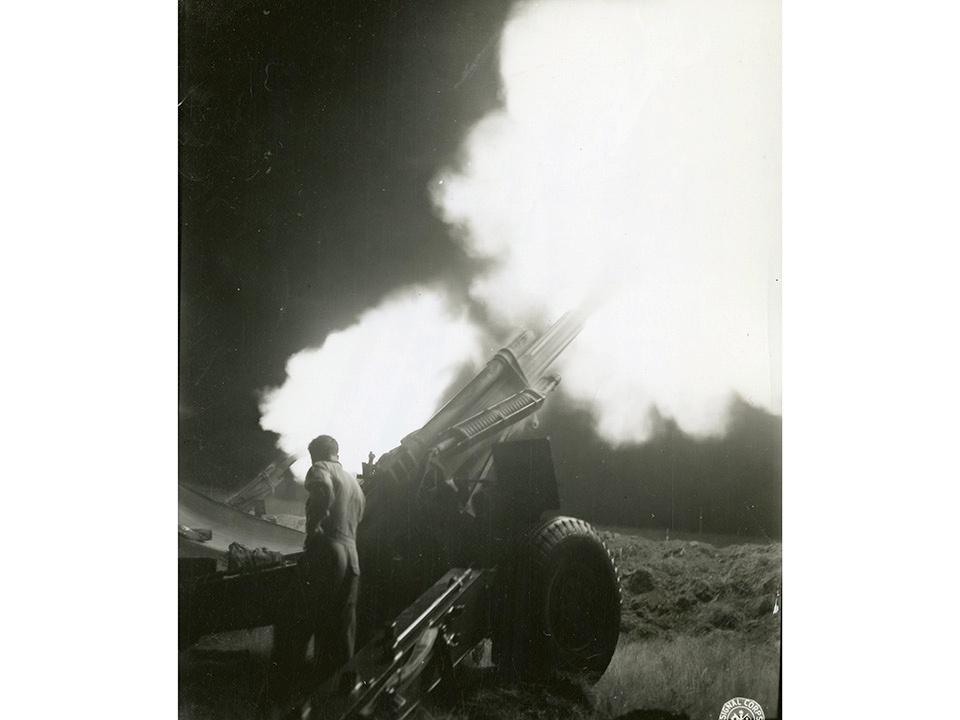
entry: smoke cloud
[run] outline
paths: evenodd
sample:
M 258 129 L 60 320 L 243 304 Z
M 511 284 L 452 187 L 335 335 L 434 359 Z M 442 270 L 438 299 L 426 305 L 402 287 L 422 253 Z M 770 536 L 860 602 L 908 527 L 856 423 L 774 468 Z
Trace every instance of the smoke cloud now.
M 593 408 L 599 433 L 614 444 L 645 440 L 652 405 L 695 435 L 720 432 L 732 395 L 779 412 L 779 252 L 780 232 L 779 9 L 775 3 L 745 0 L 736 3 L 549 1 L 518 6 L 503 34 L 500 53 L 504 108 L 484 118 L 466 138 L 457 165 L 439 174 L 431 188 L 434 202 L 467 253 L 495 262 L 493 270 L 475 279 L 469 292 L 494 318 L 511 325 L 536 318 L 550 321 L 587 298 L 606 297 L 581 336 L 560 360 L 564 392 Z
M 288 454 L 304 455 L 290 469 L 302 479 L 310 465 L 305 450 L 310 440 L 321 432 L 338 438 L 341 461 L 347 469 L 358 470 L 370 450 L 378 454 L 395 447 L 401 438 L 427 421 L 436 409 L 443 393 L 466 362 L 479 363 L 482 356 L 478 329 L 468 321 L 464 312 L 452 307 L 449 298 L 441 291 L 418 286 L 389 297 L 381 305 L 362 314 L 352 326 L 329 335 L 320 348 L 306 349 L 292 356 L 286 363 L 287 379 L 281 387 L 265 390 L 261 402 L 261 427 L 279 434 L 278 447 Z
M 545 326 L 567 310 L 602 299 L 579 338 L 560 359 L 561 391 L 593 413 L 597 431 L 612 444 L 641 442 L 649 436 L 651 409 L 674 419 L 688 434 L 720 433 L 732 397 L 779 413 L 780 233 L 780 6 L 767 0 L 639 2 L 605 0 L 551 1 L 518 5 L 501 36 L 502 108 L 482 119 L 465 137 L 458 157 L 431 181 L 429 192 L 454 241 L 485 270 L 474 277 L 467 293 L 494 327 Z M 418 288 L 390 298 L 358 319 L 356 325 L 329 336 L 321 348 L 302 351 L 288 361 L 286 384 L 263 394 L 261 426 L 279 433 L 281 449 L 302 454 L 311 436 L 326 431 L 340 440 L 344 465 L 357 468 L 368 450 L 383 452 L 431 417 L 449 383 L 466 364 L 482 360 L 481 339 L 488 334 L 439 291 Z

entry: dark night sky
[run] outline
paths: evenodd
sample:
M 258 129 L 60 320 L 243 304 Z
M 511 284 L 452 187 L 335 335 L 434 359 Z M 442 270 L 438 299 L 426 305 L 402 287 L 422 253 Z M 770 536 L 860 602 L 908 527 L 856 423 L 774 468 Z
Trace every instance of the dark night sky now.
M 286 357 L 305 347 L 319 344 L 330 330 L 349 324 L 358 313 L 400 285 L 443 277 L 453 284 L 469 269 L 466 257 L 446 239 L 446 229 L 432 212 L 425 188 L 432 174 L 455 152 L 463 130 L 497 102 L 496 39 L 508 8 L 503 2 L 209 3 L 180 4 L 181 375 L 181 475 L 185 479 L 222 485 L 234 484 L 270 460 L 273 439 L 258 427 L 257 389 L 282 382 Z
M 471 275 L 471 261 L 448 237 L 448 229 L 432 211 L 426 187 L 433 174 L 453 160 L 467 128 L 499 103 L 497 41 L 510 7 L 508 2 L 181 2 L 179 7 L 180 369 L 179 479 L 215 494 L 244 483 L 276 456 L 275 436 L 259 428 L 258 391 L 283 382 L 286 358 L 303 348 L 320 345 L 329 332 L 346 326 L 391 291 L 411 283 L 441 279 L 455 292 Z M 676 507 L 712 504 L 723 527 L 757 534 L 751 524 L 759 511 L 743 508 L 762 499 L 760 512 L 772 534 L 779 533 L 780 419 L 761 410 L 737 405 L 734 415 L 755 424 L 754 432 L 702 444 L 669 427 L 643 446 L 612 451 L 593 433 L 588 416 L 559 402 L 545 419 L 545 429 L 554 436 L 566 508 L 598 522 L 663 524 L 666 497 L 675 505 L 671 524 L 691 528 L 689 518 L 678 521 Z M 627 496 L 638 498 L 636 514 L 622 512 Z M 662 462 L 667 449 L 673 459 L 669 467 Z

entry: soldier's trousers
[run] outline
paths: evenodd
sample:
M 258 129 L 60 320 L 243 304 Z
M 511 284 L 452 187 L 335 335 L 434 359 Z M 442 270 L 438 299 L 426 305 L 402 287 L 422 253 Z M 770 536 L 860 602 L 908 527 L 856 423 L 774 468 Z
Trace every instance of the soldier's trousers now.
M 321 538 L 312 538 L 298 565 L 297 580 L 284 596 L 274 628 L 274 636 L 268 683 L 268 695 L 275 701 L 283 701 L 303 693 L 316 686 L 352 657 L 356 634 L 356 608 L 359 578 L 349 566 L 348 551 L 342 544 Z M 311 662 L 305 660 L 311 636 L 314 640 L 314 655 Z

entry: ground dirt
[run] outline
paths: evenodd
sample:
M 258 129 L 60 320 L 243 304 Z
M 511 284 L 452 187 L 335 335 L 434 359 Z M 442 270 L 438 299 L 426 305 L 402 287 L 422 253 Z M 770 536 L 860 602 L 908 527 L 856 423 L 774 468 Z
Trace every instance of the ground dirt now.
M 697 720 L 718 717 L 723 702 L 737 696 L 751 697 L 761 703 L 768 719 L 776 716 L 780 623 L 781 544 L 777 543 L 727 545 L 722 547 L 694 540 L 654 540 L 625 532 L 600 531 L 620 570 L 622 593 L 621 634 L 618 649 L 605 676 L 594 686 L 502 686 L 488 673 L 466 671 L 455 703 L 429 698 L 419 716 L 439 720 L 613 720 Z M 269 627 L 205 637 L 179 654 L 179 720 L 251 720 L 257 717 L 257 702 L 263 682 L 272 635 Z
M 719 548 L 703 542 L 677 540 L 657 541 L 611 532 L 601 532 L 620 570 L 622 593 L 621 636 L 628 641 L 654 638 L 669 640 L 681 635 L 705 635 L 718 630 L 734 631 L 746 639 L 760 643 L 779 638 L 779 613 L 773 613 L 779 602 L 781 567 L 781 547 L 779 543 L 735 545 Z

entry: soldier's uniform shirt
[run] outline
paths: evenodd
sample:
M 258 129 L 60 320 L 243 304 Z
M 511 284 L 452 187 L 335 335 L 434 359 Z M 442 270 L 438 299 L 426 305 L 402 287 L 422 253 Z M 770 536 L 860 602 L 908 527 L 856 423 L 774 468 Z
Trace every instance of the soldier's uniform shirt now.
M 363 515 L 365 500 L 363 492 L 356 477 L 344 470 L 339 461 L 327 460 L 314 463 L 308 472 L 305 481 L 305 487 L 310 494 L 307 504 L 307 519 L 308 547 L 315 535 L 315 524 L 319 519 L 323 538 L 338 546 L 338 551 L 347 554 L 345 559 L 350 570 L 356 575 L 360 575 L 359 561 L 357 556 L 356 539 L 357 528 Z

